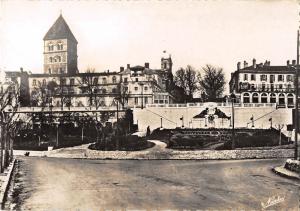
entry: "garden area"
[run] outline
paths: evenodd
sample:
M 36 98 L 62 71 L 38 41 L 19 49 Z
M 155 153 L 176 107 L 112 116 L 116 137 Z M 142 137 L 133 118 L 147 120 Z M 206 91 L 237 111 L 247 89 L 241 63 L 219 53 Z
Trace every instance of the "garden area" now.
M 232 129 L 220 129 L 214 128 L 204 129 L 183 129 L 179 128 L 173 129 L 161 129 L 159 128 L 154 130 L 149 138 L 156 140 L 160 140 L 166 143 L 168 148 L 181 150 L 197 150 L 201 149 L 222 150 L 226 150 L 231 149 L 232 145 Z M 291 142 L 290 142 L 288 137 L 281 133 L 280 135 L 279 131 L 273 128 L 271 129 L 257 129 L 237 128 L 235 131 L 235 148 L 246 149 L 255 149 L 260 148 L 269 149 L 273 147 L 285 148 L 290 146 Z

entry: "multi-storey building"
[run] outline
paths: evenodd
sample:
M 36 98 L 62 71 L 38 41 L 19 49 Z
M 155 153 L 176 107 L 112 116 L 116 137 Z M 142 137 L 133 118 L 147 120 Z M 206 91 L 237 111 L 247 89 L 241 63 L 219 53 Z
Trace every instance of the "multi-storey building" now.
M 288 60 L 286 66 L 271 66 L 269 60 L 264 63 L 257 64 L 254 58 L 250 67 L 245 60 L 242 68 L 240 62 L 237 63 L 237 70 L 231 74 L 231 79 L 229 83 L 230 87 L 230 92 L 235 94 L 238 100 L 242 103 L 276 103 L 279 107 L 284 106 L 293 107 L 295 102 L 295 93 L 294 79 L 295 69 L 291 67 L 297 64 L 294 59 L 291 64 Z
M 92 107 L 98 109 L 108 109 L 114 107 L 118 104 L 122 108 L 143 107 L 147 104 L 154 103 L 164 104 L 173 103 L 174 97 L 167 91 L 168 87 L 172 81 L 172 60 L 170 55 L 164 55 L 161 59 L 161 69 L 151 69 L 149 63 L 145 63 L 145 66 L 134 66 L 132 67 L 128 64 L 126 69 L 121 66 L 119 72 L 108 71 L 98 72 L 94 70 L 90 70 L 84 73 L 78 71 L 77 64 L 77 41 L 61 14 L 44 37 L 44 69 L 43 73 L 29 73 L 22 71 L 13 73 L 11 72 L 6 75 L 13 80 L 17 80 L 20 85 L 25 86 L 25 90 L 22 95 L 27 99 L 27 106 L 54 107 L 66 107 L 70 109 L 74 107 Z

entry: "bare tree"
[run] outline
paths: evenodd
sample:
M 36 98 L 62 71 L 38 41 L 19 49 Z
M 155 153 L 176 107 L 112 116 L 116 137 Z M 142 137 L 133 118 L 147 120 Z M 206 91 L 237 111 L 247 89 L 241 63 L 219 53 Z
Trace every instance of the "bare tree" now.
M 0 122 L 1 132 L 0 155 L 0 171 L 3 172 L 3 168 L 7 167 L 10 159 L 10 157 L 13 154 L 9 155 L 9 150 L 11 150 L 12 146 L 11 138 L 16 131 L 13 129 L 18 129 L 14 126 L 19 118 L 16 114 L 17 110 L 19 106 L 19 87 L 17 83 L 9 83 L 3 91 L 0 96 Z M 3 152 L 3 148 L 4 150 L 4 155 Z
M 212 101 L 219 97 L 221 97 L 224 91 L 225 87 L 225 76 L 222 68 L 215 67 L 207 64 L 206 66 L 201 69 L 205 72 L 204 73 L 203 77 L 200 78 L 200 82 L 199 82 L 201 90 L 206 93 L 207 99 L 210 101 Z
M 100 93 L 102 90 L 98 82 L 98 76 L 94 74 L 95 70 L 94 68 L 88 68 L 86 71 L 86 73 L 82 75 L 81 79 L 78 81 L 81 86 L 81 88 L 83 92 L 88 94 L 89 98 L 89 105 L 90 107 L 94 105 L 97 109 L 100 105 L 101 107 L 101 103 L 103 100 L 103 95 Z
M 195 70 L 192 66 L 188 65 L 184 70 L 184 68 L 180 68 L 180 69 L 176 71 L 175 76 L 175 82 L 177 86 L 182 88 L 184 91 L 185 95 L 186 95 L 188 100 L 192 100 L 193 99 L 193 95 L 199 88 L 199 81 L 200 73 Z

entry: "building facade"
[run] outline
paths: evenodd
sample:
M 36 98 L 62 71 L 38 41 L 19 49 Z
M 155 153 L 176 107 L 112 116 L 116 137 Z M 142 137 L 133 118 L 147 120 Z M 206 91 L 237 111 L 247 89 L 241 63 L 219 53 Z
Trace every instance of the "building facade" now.
M 231 79 L 229 83 L 230 89 L 230 93 L 234 93 L 239 101 L 240 102 L 245 104 L 250 103 L 276 103 L 280 107 L 288 106 L 289 107 L 294 107 L 295 101 L 295 87 L 294 82 L 295 70 L 292 66 L 296 65 L 296 61 L 294 59 L 291 64 L 288 60 L 286 66 L 271 66 L 270 61 L 266 61 L 263 63 L 257 64 L 254 58 L 250 67 L 245 60 L 242 68 L 240 62 L 237 63 L 237 70 L 231 74 Z
M 89 108 L 107 110 L 118 107 L 119 109 L 134 108 L 132 107 L 142 108 L 146 105 L 155 103 L 160 104 L 168 104 L 173 102 L 174 98 L 168 91 L 168 87 L 172 79 L 172 61 L 171 56 L 165 53 L 161 60 L 161 69 L 151 69 L 149 62 L 142 66 L 137 65 L 132 67 L 128 64 L 126 69 L 121 66 L 119 71 L 106 71 L 98 72 L 93 69 L 86 72 L 79 72 L 77 65 L 77 41 L 61 14 L 43 38 L 44 42 L 44 69 L 43 73 L 29 73 L 22 71 L 14 74 L 7 72 L 7 76 L 13 80 L 17 80 L 25 89 L 22 94 L 28 102 L 21 105 L 23 106 L 52 108 L 57 107 L 71 109 L 75 107 Z

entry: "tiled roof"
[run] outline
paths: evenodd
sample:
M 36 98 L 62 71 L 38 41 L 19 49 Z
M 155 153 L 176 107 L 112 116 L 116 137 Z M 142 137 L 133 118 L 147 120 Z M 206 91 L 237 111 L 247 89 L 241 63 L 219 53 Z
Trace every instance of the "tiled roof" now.
M 290 73 L 295 71 L 292 67 L 286 66 L 263 66 L 257 65 L 255 69 L 253 66 L 246 67 L 239 70 L 238 70 L 239 72 L 256 73 L 275 73 L 288 72 Z
M 62 16 L 61 14 L 56 21 L 48 31 L 44 37 L 44 40 L 62 39 L 70 39 L 78 43 L 76 39 L 70 29 L 68 25 Z

